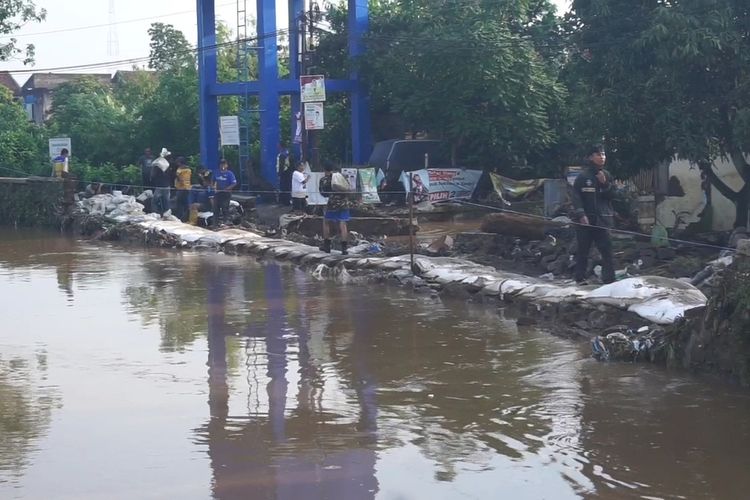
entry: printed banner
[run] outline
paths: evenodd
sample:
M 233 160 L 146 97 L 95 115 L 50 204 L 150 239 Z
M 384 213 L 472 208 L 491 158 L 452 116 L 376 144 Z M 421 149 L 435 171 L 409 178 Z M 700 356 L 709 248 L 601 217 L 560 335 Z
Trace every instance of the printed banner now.
M 325 78 L 323 75 L 305 75 L 300 77 L 300 83 L 301 103 L 322 102 L 326 101 Z
M 358 191 L 357 186 L 357 179 L 358 177 L 356 168 L 342 168 L 341 173 L 347 180 L 353 191 L 356 192 Z
M 234 145 L 240 146 L 240 135 L 239 118 L 235 115 L 230 116 L 220 116 L 220 132 L 221 146 Z
M 425 201 L 436 202 L 447 201 L 455 199 L 466 199 L 471 198 L 482 175 L 481 170 L 449 169 L 425 169 L 409 172 L 402 172 L 400 179 L 404 186 L 406 193 L 410 192 L 409 178 L 411 175 L 411 185 L 415 191 L 414 198 L 416 204 Z
M 400 179 L 407 194 L 413 189 L 414 191 L 414 203 L 417 204 L 425 201 L 429 201 L 431 192 L 430 175 L 426 169 L 425 169 L 408 172 L 402 172 Z
M 324 107 L 323 103 L 319 103 L 305 103 L 304 106 L 305 130 L 323 130 L 325 125 L 324 118 Z
M 381 203 L 377 189 L 377 178 L 374 168 L 358 169 L 360 189 L 362 193 L 362 202 L 366 204 Z
M 49 154 L 51 159 L 53 159 L 61 154 L 61 149 L 67 149 L 70 155 L 71 153 L 72 155 L 71 138 L 50 138 L 48 142 L 49 148 Z

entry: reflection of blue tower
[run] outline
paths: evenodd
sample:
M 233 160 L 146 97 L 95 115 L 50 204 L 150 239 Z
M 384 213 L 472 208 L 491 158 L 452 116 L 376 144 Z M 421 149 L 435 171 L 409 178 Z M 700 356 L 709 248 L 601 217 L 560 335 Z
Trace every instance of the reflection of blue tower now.
M 289 78 L 280 78 L 277 49 L 276 0 L 256 0 L 259 71 L 259 81 L 217 83 L 217 64 L 215 0 L 197 0 L 200 103 L 200 138 L 201 162 L 210 168 L 217 169 L 219 152 L 218 107 L 217 97 L 259 95 L 261 158 L 261 173 L 265 180 L 279 186 L 275 165 L 277 149 L 281 136 L 279 95 L 293 95 L 292 115 L 300 109 L 299 98 L 299 45 L 297 41 L 297 22 L 304 15 L 304 0 L 289 0 L 290 60 L 292 61 Z M 366 94 L 355 73 L 347 80 L 326 80 L 326 92 L 345 92 L 351 95 L 351 115 L 353 163 L 360 164 L 366 162 L 370 147 L 370 119 Z M 353 58 L 363 53 L 362 37 L 368 26 L 368 0 L 347 0 L 349 11 L 349 53 Z

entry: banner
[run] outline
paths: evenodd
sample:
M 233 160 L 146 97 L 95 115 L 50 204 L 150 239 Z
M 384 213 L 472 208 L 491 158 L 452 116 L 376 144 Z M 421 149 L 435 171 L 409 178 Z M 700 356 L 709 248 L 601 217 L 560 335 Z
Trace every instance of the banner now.
M 326 101 L 325 78 L 323 75 L 305 75 L 300 77 L 300 85 L 301 103 L 322 102 Z
M 357 179 L 358 177 L 356 168 L 342 168 L 341 173 L 347 180 L 352 189 L 355 193 L 358 192 L 357 185 Z
M 429 201 L 431 192 L 430 191 L 431 187 L 430 182 L 430 175 L 426 169 L 425 169 L 408 172 L 404 171 L 401 175 L 400 180 L 407 194 L 413 189 L 414 191 L 414 203 L 417 204 L 425 201 Z
M 517 180 L 505 177 L 494 173 L 489 173 L 495 193 L 503 200 L 518 200 L 542 188 L 546 179 Z
M 429 176 L 427 186 L 429 190 L 429 201 L 434 202 L 446 201 L 454 199 L 466 199 L 471 198 L 483 173 L 481 170 L 467 170 L 455 168 L 449 169 L 427 169 Z
M 234 145 L 240 146 L 240 138 L 239 121 L 238 116 L 234 115 L 230 116 L 220 116 L 220 130 L 221 146 Z
M 69 138 L 51 138 L 48 140 L 49 152 L 50 158 L 53 159 L 61 154 L 61 149 L 67 149 L 70 155 L 72 154 L 71 139 Z
M 316 103 L 305 103 L 304 106 L 305 130 L 324 130 L 324 107 L 323 103 L 314 102 Z
M 362 193 L 362 202 L 366 204 L 381 203 L 377 189 L 377 180 L 375 170 L 374 168 L 364 168 L 358 170 L 360 189 Z

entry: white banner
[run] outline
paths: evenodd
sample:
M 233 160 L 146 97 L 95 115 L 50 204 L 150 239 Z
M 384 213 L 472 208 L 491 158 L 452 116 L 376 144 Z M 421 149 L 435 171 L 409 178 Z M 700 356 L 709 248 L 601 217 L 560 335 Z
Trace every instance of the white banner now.
M 72 143 L 70 138 L 50 138 L 48 142 L 49 148 L 49 154 L 51 159 L 53 159 L 61 154 L 62 149 L 67 149 L 72 156 Z
M 305 125 L 305 130 L 323 130 L 325 125 L 324 118 L 324 107 L 323 103 L 316 102 L 312 103 L 304 103 Z
M 301 103 L 320 102 L 326 101 L 325 78 L 323 75 L 304 75 L 300 77 L 300 87 Z
M 378 194 L 377 185 L 378 185 L 376 172 L 374 168 L 364 168 L 362 169 L 358 169 L 359 179 L 359 183 L 362 193 L 362 199 L 363 203 L 367 204 L 380 203 L 381 201 Z
M 239 121 L 238 116 L 220 116 L 220 128 L 221 146 L 234 145 L 240 146 L 240 140 Z

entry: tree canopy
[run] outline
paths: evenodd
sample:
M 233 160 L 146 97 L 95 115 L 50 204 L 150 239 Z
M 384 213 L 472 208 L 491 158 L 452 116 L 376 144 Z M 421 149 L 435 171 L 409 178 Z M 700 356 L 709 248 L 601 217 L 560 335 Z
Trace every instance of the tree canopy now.
M 0 35 L 11 35 L 26 24 L 30 22 L 40 22 L 46 18 L 46 10 L 37 8 L 33 0 L 4 0 L 0 2 Z M 24 64 L 32 63 L 34 59 L 34 44 L 28 44 L 21 48 L 18 45 L 18 40 L 12 37 L 0 45 L 0 61 L 4 61 L 22 55 Z
M 746 226 L 748 186 L 750 171 L 745 155 L 750 149 L 750 6 L 745 0 L 681 0 L 675 3 L 656 0 L 574 0 L 568 22 L 576 50 L 568 67 L 569 88 L 576 97 L 570 108 L 585 115 L 572 122 L 581 124 L 580 135 L 603 135 L 613 148 L 618 164 L 626 171 L 650 167 L 676 156 L 700 163 L 718 190 L 738 205 L 737 224 Z M 732 190 L 717 177 L 711 163 L 719 157 L 730 157 L 747 185 L 739 193 Z

